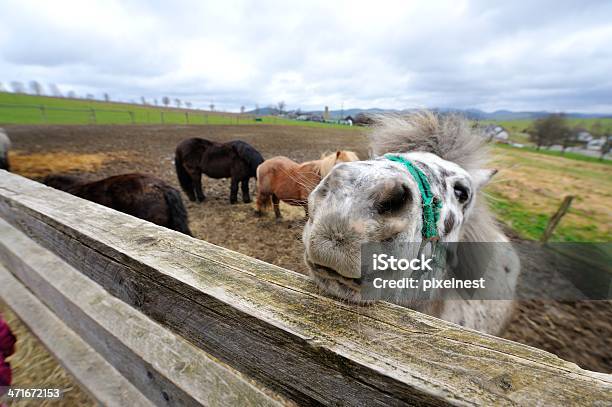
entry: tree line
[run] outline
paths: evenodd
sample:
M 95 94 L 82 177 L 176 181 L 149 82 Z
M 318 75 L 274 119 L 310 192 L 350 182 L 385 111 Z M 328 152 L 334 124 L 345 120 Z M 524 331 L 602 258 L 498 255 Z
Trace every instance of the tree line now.
M 39 82 L 34 80 L 26 84 L 19 81 L 9 81 L 7 89 L 0 81 L 0 92 L 6 92 L 11 91 L 17 94 L 29 94 L 39 96 L 51 96 L 61 98 L 65 97 L 75 99 L 80 97 L 72 90 L 63 93 L 57 84 L 52 83 L 48 84 L 46 93 L 44 86 Z M 178 108 L 184 107 L 190 110 L 194 105 L 189 101 L 185 101 L 178 98 L 172 98 L 168 96 L 164 96 L 159 99 L 156 98 L 148 99 L 141 95 L 140 100 L 141 105 L 153 105 L 157 106 L 162 105 L 166 107 L 174 106 Z M 286 113 L 286 104 L 283 100 L 276 104 L 272 104 L 268 107 L 273 114 L 282 114 Z M 101 101 L 110 102 L 114 101 L 108 93 L 103 93 Z M 84 98 L 91 100 L 96 100 L 95 96 L 91 93 L 87 93 Z M 254 111 L 256 115 L 260 113 L 260 109 L 259 104 L 255 104 Z M 214 103 L 210 103 L 208 107 L 210 111 L 215 111 L 216 107 Z M 242 105 L 239 112 L 243 115 L 246 111 L 246 106 Z M 135 99 L 130 102 L 136 104 Z
M 10 90 L 14 93 L 19 94 L 29 94 L 39 96 L 51 96 L 61 98 L 65 97 L 75 99 L 80 97 L 72 90 L 66 92 L 62 92 L 57 84 L 52 83 L 47 86 L 48 90 L 45 93 L 45 88 L 39 81 L 32 80 L 27 85 L 19 81 L 11 81 L 8 85 L 8 90 L 0 81 L 0 92 L 6 92 Z M 161 98 L 161 104 L 167 107 L 173 105 L 179 108 L 184 107 L 191 109 L 193 105 L 190 101 L 184 101 L 179 98 L 172 98 L 165 96 Z M 158 99 L 147 100 L 144 96 L 141 96 L 140 101 L 142 105 L 159 105 Z M 108 93 L 104 93 L 101 100 L 108 102 L 113 101 Z M 90 100 L 96 100 L 95 96 L 91 93 L 87 93 L 84 98 Z M 211 110 L 214 110 L 214 104 L 211 104 Z M 134 99 L 131 103 L 137 103 Z

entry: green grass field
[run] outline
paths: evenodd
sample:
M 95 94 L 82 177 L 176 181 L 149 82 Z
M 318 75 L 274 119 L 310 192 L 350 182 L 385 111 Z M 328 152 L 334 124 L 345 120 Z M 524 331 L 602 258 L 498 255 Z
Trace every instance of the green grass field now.
M 533 150 L 496 145 L 493 149 L 494 159 L 492 165 L 500 170 L 485 191 L 490 198 L 490 202 L 497 217 L 503 221 L 525 238 L 538 240 L 545 230 L 549 218 L 555 212 L 566 195 L 573 195 L 575 198 L 568 213 L 562 220 L 553 236 L 553 241 L 608 242 L 612 233 L 612 220 L 609 208 L 612 195 L 612 166 L 610 161 L 603 162 L 583 156 L 569 157 L 539 152 Z
M 353 129 L 349 126 L 325 123 L 298 121 L 271 116 L 262 116 L 260 121 L 255 121 L 255 116 L 228 113 L 183 109 L 169 108 L 131 104 L 38 96 L 0 92 L 0 124 L 60 124 L 64 125 L 77 124 L 195 124 L 203 125 L 274 124 L 332 128 Z
M 612 165 L 612 160 L 608 159 L 600 160 L 599 158 L 577 153 L 571 152 L 564 152 L 553 150 L 547 150 L 546 148 L 542 148 L 538 151 L 535 147 L 527 146 L 520 148 L 509 145 L 503 144 L 495 144 L 496 148 L 514 150 L 520 150 L 532 153 L 542 154 L 547 156 L 560 157 L 573 160 L 596 163 L 601 163 L 605 165 Z

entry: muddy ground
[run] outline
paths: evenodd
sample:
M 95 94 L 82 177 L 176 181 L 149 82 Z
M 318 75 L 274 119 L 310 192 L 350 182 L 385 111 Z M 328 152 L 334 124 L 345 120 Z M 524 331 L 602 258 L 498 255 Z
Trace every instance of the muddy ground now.
M 221 141 L 241 139 L 251 143 L 267 158 L 278 155 L 284 155 L 298 161 L 317 159 L 323 153 L 341 148 L 356 151 L 360 157 L 367 157 L 367 143 L 365 135 L 354 130 L 312 128 L 293 126 L 259 126 L 11 126 L 5 127 L 13 142 L 15 170 L 35 179 L 53 170 L 83 174 L 92 179 L 129 172 L 143 172 L 156 175 L 178 187 L 173 166 L 173 153 L 175 145 L 182 139 L 195 136 Z M 187 203 L 191 228 L 196 237 L 210 242 L 301 273 L 307 272 L 302 260 L 301 228 L 303 220 L 302 209 L 283 206 L 284 219 L 277 223 L 271 214 L 263 218 L 255 218 L 252 204 L 229 205 L 229 181 L 205 179 L 204 184 L 208 200 L 203 204 Z M 517 312 L 503 337 L 549 351 L 584 368 L 608 373 L 612 372 L 612 307 L 610 302 L 574 302 L 528 301 L 518 305 Z M 250 183 L 254 197 L 254 181 Z M 83 159 L 83 154 L 88 154 L 89 159 Z

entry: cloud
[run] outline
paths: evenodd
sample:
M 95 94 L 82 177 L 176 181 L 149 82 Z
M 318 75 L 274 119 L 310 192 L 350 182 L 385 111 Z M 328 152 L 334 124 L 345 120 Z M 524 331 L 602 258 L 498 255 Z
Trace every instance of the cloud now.
M 530 110 L 563 110 L 612 113 L 612 79 L 609 74 L 612 70 L 612 3 L 606 2 L 550 1 L 525 2 L 457 1 L 372 1 L 256 2 L 227 0 L 223 2 L 177 1 L 63 1 L 45 2 L 2 0 L 0 23 L 0 81 L 17 80 L 59 84 L 62 89 L 99 95 L 106 92 L 123 100 L 172 96 L 206 107 L 211 102 L 222 108 L 233 110 L 285 100 L 290 108 L 314 109 L 348 107 L 382 107 L 387 108 L 442 107 Z

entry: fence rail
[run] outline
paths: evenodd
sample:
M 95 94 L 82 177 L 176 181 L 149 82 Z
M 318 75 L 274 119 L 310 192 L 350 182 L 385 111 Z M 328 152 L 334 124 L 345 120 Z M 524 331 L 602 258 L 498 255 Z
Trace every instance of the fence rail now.
M 0 103 L 0 125 L 11 124 L 23 124 L 27 125 L 38 124 L 72 125 L 77 124 L 85 125 L 94 124 L 144 124 L 161 125 L 165 124 L 184 125 L 235 125 L 258 124 L 276 124 L 347 129 L 354 127 L 335 121 L 322 122 L 318 121 L 302 121 L 286 117 L 264 116 L 242 113 L 213 113 L 205 111 L 144 106 L 126 105 L 125 109 L 104 108 L 94 104 L 83 108 L 59 107 L 47 105 L 25 104 L 12 104 Z
M 167 109 L 150 107 L 118 109 L 92 107 L 82 108 L 57 107 L 45 105 L 8 104 L 0 103 L 0 123 L 9 124 L 19 124 L 25 122 L 29 124 L 229 124 L 255 124 L 255 116 L 247 114 L 229 114 L 202 112 L 195 110 Z
M 0 264 L 0 285 L 0 296 L 25 320 L 36 321 L 19 298 L 40 302 L 39 307 L 55 317 L 112 371 L 115 385 L 125 389 L 132 404 L 181 405 L 314 405 L 391 405 L 410 404 L 433 405 L 609 405 L 612 401 L 612 376 L 584 370 L 547 352 L 476 332 L 391 304 L 381 303 L 368 307 L 351 306 L 322 296 L 306 277 L 109 209 L 0 170 Z M 77 360 L 62 341 L 39 329 L 44 343 L 63 361 Z M 99 387 L 90 392 L 103 404 L 121 404 L 117 400 L 102 400 L 104 392 Z M 64 363 L 78 375 L 78 365 Z

